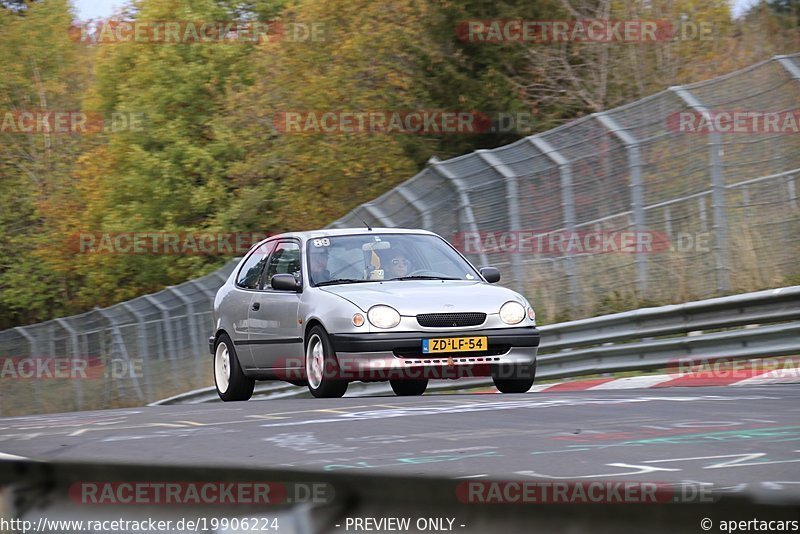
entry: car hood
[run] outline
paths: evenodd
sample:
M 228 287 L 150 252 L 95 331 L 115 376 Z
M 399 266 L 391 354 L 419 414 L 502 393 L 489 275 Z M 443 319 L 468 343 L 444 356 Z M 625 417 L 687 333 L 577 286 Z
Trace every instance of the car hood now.
M 439 281 L 435 280 L 415 281 L 409 280 L 327 286 L 324 290 L 346 299 L 365 311 L 374 305 L 383 304 L 394 307 L 401 315 L 410 316 L 421 313 L 470 312 L 498 313 L 501 305 L 510 300 L 515 300 L 524 304 L 523 298 L 515 292 L 503 287 L 476 281 Z

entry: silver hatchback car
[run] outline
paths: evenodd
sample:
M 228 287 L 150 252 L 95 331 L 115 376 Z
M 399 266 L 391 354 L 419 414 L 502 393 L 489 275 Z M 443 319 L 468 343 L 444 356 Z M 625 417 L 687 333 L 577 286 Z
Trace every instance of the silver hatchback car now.
M 289 233 L 273 236 L 251 248 L 216 295 L 214 306 L 214 332 L 209 341 L 217 390 L 223 401 L 247 400 L 251 397 L 255 380 L 282 380 L 307 387 L 315 397 L 341 397 L 351 381 L 389 381 L 396 395 L 422 395 L 430 378 L 457 378 L 467 376 L 491 376 L 497 388 L 503 393 L 526 392 L 534 382 L 539 338 L 533 309 L 523 296 L 507 288 L 490 285 L 500 280 L 499 270 L 487 266 L 478 270 L 443 238 L 426 230 L 362 228 Z

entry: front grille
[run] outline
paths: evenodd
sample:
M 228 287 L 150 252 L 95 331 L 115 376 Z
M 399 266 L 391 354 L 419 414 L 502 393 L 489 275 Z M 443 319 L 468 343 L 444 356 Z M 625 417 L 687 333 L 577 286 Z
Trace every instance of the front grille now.
M 416 316 L 419 325 L 425 327 L 445 328 L 456 327 L 476 326 L 484 323 L 486 318 L 486 313 L 431 313 L 429 314 L 421 314 Z

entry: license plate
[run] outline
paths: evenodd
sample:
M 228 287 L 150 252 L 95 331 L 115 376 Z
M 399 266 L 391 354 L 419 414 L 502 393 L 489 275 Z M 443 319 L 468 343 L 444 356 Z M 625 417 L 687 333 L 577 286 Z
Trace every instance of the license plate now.
M 487 350 L 488 342 L 487 337 L 459 337 L 455 338 L 444 338 L 422 339 L 422 353 L 428 353 L 456 352 L 479 351 Z

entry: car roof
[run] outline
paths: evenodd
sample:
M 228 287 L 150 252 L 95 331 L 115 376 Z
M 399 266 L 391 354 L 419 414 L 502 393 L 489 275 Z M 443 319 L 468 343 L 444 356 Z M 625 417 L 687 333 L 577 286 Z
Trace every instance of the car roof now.
M 373 233 L 390 234 L 415 234 L 438 235 L 434 233 L 423 229 L 394 228 L 374 227 L 368 230 L 365 226 L 364 227 L 348 228 L 324 229 L 298 232 L 287 232 L 282 234 L 270 236 L 269 239 L 282 238 L 298 238 L 304 241 L 317 238 L 350 235 L 363 235 Z

